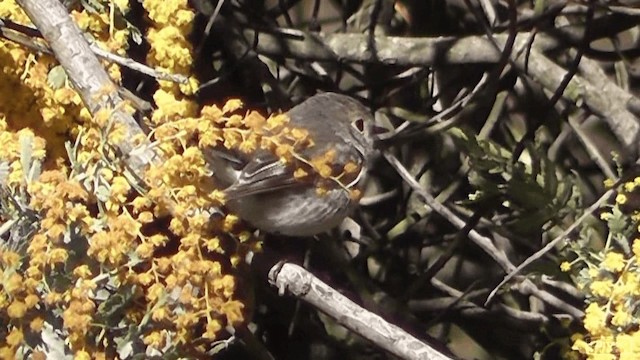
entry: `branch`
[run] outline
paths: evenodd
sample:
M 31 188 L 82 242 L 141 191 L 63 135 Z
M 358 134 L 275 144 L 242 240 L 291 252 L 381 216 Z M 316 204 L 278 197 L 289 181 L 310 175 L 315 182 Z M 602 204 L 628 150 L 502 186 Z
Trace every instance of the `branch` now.
M 483 36 L 419 38 L 412 38 L 377 36 L 373 38 L 364 34 L 337 34 L 309 33 L 297 30 L 288 29 L 272 34 L 244 28 L 243 33 L 246 39 L 257 39 L 254 43 L 256 52 L 267 55 L 289 57 L 303 60 L 338 61 L 365 63 L 378 63 L 401 66 L 429 66 L 445 64 L 498 63 L 508 35 L 503 34 L 493 37 L 500 46 L 497 50 L 490 40 Z M 595 114 L 603 118 L 623 145 L 635 152 L 639 149 L 637 140 L 640 132 L 637 116 L 640 116 L 640 100 L 628 92 L 599 76 L 594 77 L 589 73 L 586 75 L 573 77 L 561 96 L 577 106 L 584 104 Z M 562 42 L 543 34 L 534 35 L 533 49 L 529 51 L 533 33 L 520 33 L 516 36 L 515 45 L 510 57 L 518 69 L 539 83 L 547 90 L 553 93 L 560 87 L 567 71 L 541 53 L 561 46 Z
M 379 316 L 364 309 L 323 282 L 303 268 L 297 265 L 285 262 L 277 264 L 270 269 L 268 277 L 270 283 L 279 289 L 281 296 L 286 290 L 297 298 L 305 301 L 326 314 L 342 325 L 386 350 L 394 355 L 403 359 L 430 360 L 446 360 L 451 358 L 439 352 L 395 325 L 389 323 Z

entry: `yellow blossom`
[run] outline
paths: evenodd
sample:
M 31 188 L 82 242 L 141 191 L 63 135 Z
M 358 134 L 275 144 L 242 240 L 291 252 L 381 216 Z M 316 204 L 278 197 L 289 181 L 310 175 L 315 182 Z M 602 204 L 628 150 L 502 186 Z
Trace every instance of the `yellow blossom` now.
M 266 122 L 266 118 L 256 111 L 250 111 L 244 118 L 244 123 L 247 127 L 256 131 L 257 131 L 261 130 L 264 126 Z
M 38 296 L 34 294 L 29 294 L 31 295 L 27 295 L 24 300 L 25 304 L 28 309 L 34 308 L 39 302 L 40 300 L 39 296 Z
M 611 320 L 611 323 L 616 326 L 624 327 L 628 325 L 633 321 L 633 317 L 632 316 L 629 312 L 624 306 L 620 306 L 615 312 Z
M 588 332 L 594 336 L 602 335 L 607 333 L 606 321 L 607 317 L 606 312 L 596 303 L 590 303 L 585 311 L 584 325 Z
M 585 343 L 584 338 L 581 334 L 577 334 L 571 337 L 573 341 L 572 350 L 577 351 L 582 354 L 587 355 L 592 353 L 593 351 L 592 347 L 586 342 Z
M 0 348 L 0 359 L 15 359 L 16 357 L 15 351 L 16 352 L 15 348 L 8 346 L 3 346 L 1 347 Z
M 80 350 L 74 354 L 74 360 L 91 360 L 91 357 L 88 352 L 84 351 L 85 350 Z
M 164 338 L 161 333 L 162 332 L 157 331 L 153 331 L 148 335 L 143 337 L 143 343 L 149 346 L 151 346 L 157 349 L 163 348 L 164 344 Z
M 168 310 L 164 307 L 158 307 L 153 310 L 151 316 L 153 320 L 158 322 L 163 321 L 168 319 L 169 315 Z
M 137 279 L 139 283 L 145 286 L 148 286 L 154 279 L 153 275 L 148 272 L 144 272 L 146 273 L 138 274 Z
M 153 214 L 149 211 L 143 211 L 138 215 L 137 220 L 138 221 L 143 224 L 147 224 L 152 222 L 154 219 L 154 218 Z
M 218 320 L 212 319 L 207 322 L 205 333 L 204 331 L 203 335 L 203 338 L 210 340 L 208 341 L 215 340 L 216 336 L 218 332 L 222 329 L 222 326 Z
M 154 246 L 147 242 L 145 242 L 141 244 L 136 248 L 135 253 L 142 259 L 150 259 L 153 255 L 154 250 Z
M 44 325 L 44 319 L 40 317 L 34 317 L 36 318 L 32 319 L 29 325 L 30 330 L 35 333 L 39 334 L 42 330 Z
M 611 294 L 613 288 L 613 284 L 612 280 L 608 279 L 604 279 L 606 280 L 597 280 L 593 281 L 590 285 L 591 292 L 596 296 L 604 297 L 608 298 Z
M 229 99 L 224 105 L 222 111 L 222 112 L 226 114 L 227 113 L 233 112 L 241 108 L 242 108 L 243 104 L 241 100 L 237 99 Z
M 239 220 L 238 216 L 231 214 L 229 214 L 225 216 L 223 223 L 222 229 L 226 232 L 230 232 L 239 221 Z
M 51 251 L 49 255 L 50 257 L 50 263 L 53 264 L 64 263 L 68 260 L 68 255 L 67 250 L 62 248 L 58 248 Z
M 606 254 L 602 264 L 604 268 L 612 272 L 619 272 L 626 266 L 624 255 L 616 252 L 611 251 Z
M 270 116 L 267 120 L 267 122 L 265 128 L 267 130 L 274 130 L 281 127 L 285 125 L 289 122 L 289 117 L 285 114 L 275 114 Z
M 24 335 L 20 329 L 14 328 L 10 331 L 10 332 L 6 338 L 6 343 L 11 346 L 14 347 L 21 345 L 24 339 Z
M 26 312 L 27 308 L 25 303 L 18 300 L 14 300 L 8 307 L 7 310 L 7 314 L 10 318 L 17 319 L 24 317 L 24 316 Z
M 302 179 L 308 176 L 309 175 L 305 170 L 301 168 L 297 168 L 294 172 L 294 178 L 298 180 Z
M 16 273 L 12 273 L 14 274 L 9 275 L 7 280 L 4 282 L 3 287 L 4 285 L 4 290 L 8 294 L 14 294 L 21 290 L 21 289 L 23 285 L 23 278 L 20 274 Z
M 634 183 L 636 182 L 630 181 L 632 182 L 625 182 L 624 184 L 624 188 L 626 192 L 631 192 L 635 189 L 638 184 Z
M 632 249 L 633 253 L 636 258 L 636 259 L 640 259 L 640 238 L 636 238 L 635 240 L 634 238 L 632 245 Z

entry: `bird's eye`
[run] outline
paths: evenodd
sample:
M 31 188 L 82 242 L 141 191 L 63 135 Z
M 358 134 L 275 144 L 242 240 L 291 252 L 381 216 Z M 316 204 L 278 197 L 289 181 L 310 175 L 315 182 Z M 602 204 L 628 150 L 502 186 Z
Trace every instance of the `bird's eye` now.
M 356 119 L 358 120 L 353 121 L 352 125 L 360 132 L 364 132 L 365 128 L 364 120 L 361 118 Z

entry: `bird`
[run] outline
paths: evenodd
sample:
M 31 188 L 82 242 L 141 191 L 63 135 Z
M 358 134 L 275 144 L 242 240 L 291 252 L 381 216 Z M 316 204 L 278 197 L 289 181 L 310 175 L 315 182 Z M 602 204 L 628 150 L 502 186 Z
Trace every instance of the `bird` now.
M 369 109 L 353 98 L 342 94 L 327 92 L 314 95 L 288 111 L 288 126 L 306 130 L 313 144 L 299 151 L 300 159 L 307 164 L 312 159 L 328 154 L 331 168 L 337 170 L 350 168 L 347 175 L 344 171 L 339 177 L 322 175 L 313 172 L 303 179 L 294 175 L 296 167 L 282 161 L 270 151 L 262 150 L 240 156 L 231 156 L 217 151 L 210 161 L 213 165 L 213 174 L 221 183 L 229 185 L 224 189 L 225 205 L 230 211 L 254 227 L 264 232 L 292 237 L 309 237 L 325 232 L 339 225 L 351 212 L 358 203 L 358 195 L 375 151 L 373 129 L 374 123 L 373 116 Z

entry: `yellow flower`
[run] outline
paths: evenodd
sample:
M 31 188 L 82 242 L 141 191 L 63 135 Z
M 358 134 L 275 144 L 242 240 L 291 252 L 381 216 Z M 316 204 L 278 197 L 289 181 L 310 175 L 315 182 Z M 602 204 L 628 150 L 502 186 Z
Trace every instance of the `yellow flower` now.
M 38 296 L 34 294 L 29 294 L 31 295 L 27 295 L 24 300 L 26 307 L 29 309 L 33 308 L 38 304 L 40 299 L 39 296 Z
M 633 321 L 633 317 L 625 307 L 621 306 L 621 307 L 617 309 L 612 318 L 611 323 L 616 326 L 624 327 L 628 325 Z
M 13 328 L 6 338 L 6 343 L 11 346 L 14 347 L 21 345 L 24 339 L 24 335 L 20 329 L 14 328 Z
M 607 298 L 611 295 L 613 287 L 613 282 L 609 278 L 605 280 L 597 280 L 593 281 L 590 285 L 591 292 L 596 296 L 604 297 Z
M 632 245 L 632 249 L 633 253 L 636 258 L 636 259 L 640 259 L 640 238 L 636 238 L 635 240 L 634 238 Z
M 137 279 L 139 283 L 145 286 L 148 286 L 154 279 L 153 275 L 148 272 L 144 272 L 146 273 L 138 274 Z
M 294 177 L 296 180 L 300 180 L 306 178 L 309 174 L 305 170 L 301 168 L 297 168 L 294 172 Z
M 208 239 L 204 241 L 205 248 L 210 252 L 219 252 L 220 250 L 220 239 L 217 237 L 213 237 L 215 238 Z
M 571 269 L 571 263 L 565 261 L 561 263 L 560 267 L 561 271 L 566 272 L 570 271 Z
M 209 106 L 204 106 L 201 111 L 200 113 L 203 120 L 209 120 L 212 122 L 217 122 L 222 118 L 224 114 L 222 110 L 220 109 L 215 105 L 211 105 Z M 203 122 L 203 125 L 207 123 Z
M 243 122 L 248 128 L 253 130 L 256 131 L 260 131 L 264 126 L 266 122 L 266 118 L 256 111 L 250 111 L 244 118 Z
M 153 283 L 147 290 L 146 294 L 146 298 L 150 301 L 154 302 L 158 300 L 164 293 L 165 295 L 165 290 L 162 284 L 158 283 Z
M 4 291 L 8 294 L 12 294 L 16 293 L 22 289 L 23 285 L 23 278 L 20 274 L 16 273 L 14 273 L 7 277 L 9 278 L 4 282 Z
M 266 130 L 274 130 L 280 127 L 286 125 L 289 121 L 289 117 L 285 114 L 275 114 L 277 115 L 272 115 L 267 119 L 267 123 L 265 127 Z
M 63 299 L 63 298 L 62 294 L 54 292 L 50 292 L 45 295 L 44 301 L 45 303 L 46 304 L 51 306 L 60 303 Z
M 15 252 L 10 250 L 6 248 L 0 248 L 0 265 L 1 265 L 7 268 L 11 267 L 15 267 L 19 265 L 21 258 L 21 256 Z
M 84 351 L 85 350 L 80 350 L 74 354 L 74 360 L 91 360 L 91 357 L 88 352 Z
M 640 344 L 637 339 L 634 339 L 634 335 L 631 335 L 627 333 L 617 334 L 615 341 L 615 346 L 620 352 L 620 359 L 631 360 L 635 360 L 640 358 Z M 637 330 L 634 334 L 638 334 Z
M 154 219 L 154 218 L 153 214 L 149 211 L 144 211 L 140 213 L 137 218 L 137 221 L 143 224 L 147 224 L 152 222 Z
M 631 192 L 635 189 L 638 184 L 634 183 L 636 182 L 630 181 L 632 182 L 625 182 L 624 184 L 624 188 L 626 192 Z
M 130 192 L 131 187 L 129 183 L 125 177 L 121 176 L 116 176 L 113 180 L 111 186 L 111 196 L 116 199 L 122 204 L 126 198 L 126 195 Z
M 240 220 L 238 216 L 231 214 L 229 214 L 225 216 L 225 217 L 222 228 L 224 232 L 230 232 L 233 228 L 239 221 Z
M 37 333 L 39 334 L 42 330 L 44 325 L 44 319 L 40 317 L 36 317 L 30 322 L 29 327 L 32 332 Z
M 222 111 L 225 114 L 230 113 L 242 108 L 243 104 L 241 100 L 239 99 L 229 99 L 224 105 Z
M 169 318 L 169 314 L 166 307 L 158 307 L 153 310 L 151 316 L 154 321 L 158 322 L 166 320 Z
M 584 337 L 580 334 L 577 336 L 572 336 L 572 339 L 574 342 L 571 349 L 585 355 L 592 354 L 593 350 L 590 345 L 586 342 L 584 341 Z
M 596 303 L 590 303 L 585 312 L 584 324 L 585 328 L 588 332 L 594 336 L 604 335 L 607 331 L 606 322 L 607 316 L 604 310 Z
M 0 359 L 15 359 L 16 357 L 16 349 L 9 346 L 3 346 L 1 347 L 0 348 Z
M 222 326 L 218 320 L 214 319 L 210 319 L 207 323 L 205 333 L 202 334 L 203 338 L 210 340 L 208 341 L 214 340 L 216 339 L 216 335 L 222 328 Z
M 150 259 L 153 255 L 154 250 L 154 246 L 147 242 L 145 242 L 141 244 L 136 248 L 135 253 L 142 259 Z
M 605 255 L 605 258 L 602 263 L 603 267 L 607 270 L 614 272 L 620 272 L 625 267 L 626 263 L 623 254 L 618 253 L 613 251 L 609 252 Z
M 164 338 L 160 331 L 154 331 L 150 333 L 150 334 L 143 337 L 143 343 L 147 345 L 155 348 L 158 349 L 162 348 L 164 345 Z
M 614 360 L 615 358 L 613 354 L 613 347 L 615 344 L 614 337 L 611 335 L 604 335 L 595 341 L 592 341 L 592 345 L 594 350 L 592 358 L 597 359 L 610 359 Z
M 65 263 L 68 258 L 68 254 L 66 249 L 60 248 L 56 249 L 53 249 L 50 253 L 50 262 L 53 266 L 53 264 L 61 263 Z
M 615 199 L 615 202 L 618 204 L 622 205 L 626 203 L 627 201 L 627 196 L 624 194 L 618 194 Z
M 235 301 L 228 301 L 222 306 L 222 310 L 227 317 L 227 321 L 231 324 L 235 324 L 240 323 L 244 321 L 244 317 L 242 311 L 244 309 L 244 305 L 242 302 L 233 300 Z
M 26 304 L 18 300 L 14 300 L 9 306 L 7 309 L 7 314 L 10 318 L 17 319 L 24 317 L 25 314 L 27 309 Z

